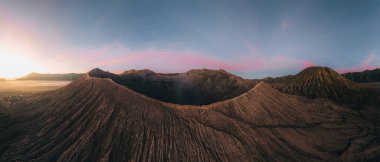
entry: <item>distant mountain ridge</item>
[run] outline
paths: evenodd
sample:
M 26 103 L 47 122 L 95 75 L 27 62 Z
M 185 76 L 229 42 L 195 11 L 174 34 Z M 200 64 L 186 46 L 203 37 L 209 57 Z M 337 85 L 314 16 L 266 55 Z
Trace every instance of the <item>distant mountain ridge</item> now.
M 380 82 L 380 69 L 375 69 L 373 70 L 367 70 L 360 72 L 351 72 L 343 74 L 342 75 L 346 77 L 348 79 L 355 82 L 363 83 L 376 82 Z
M 84 74 L 79 73 L 75 73 L 59 74 L 46 74 L 36 73 L 32 73 L 17 79 L 18 80 L 56 80 L 69 81 L 77 79 L 83 76 Z
M 283 76 L 277 77 L 272 78 L 274 77 L 267 77 L 259 80 L 263 81 L 267 83 L 284 83 L 290 81 L 293 77 L 294 79 L 295 75 L 287 75 Z

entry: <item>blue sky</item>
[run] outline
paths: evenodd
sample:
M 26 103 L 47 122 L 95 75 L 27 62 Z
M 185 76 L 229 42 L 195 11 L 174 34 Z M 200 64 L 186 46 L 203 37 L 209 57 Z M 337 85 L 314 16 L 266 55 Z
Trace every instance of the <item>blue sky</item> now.
M 248 78 L 256 78 L 294 74 L 306 67 L 314 65 L 328 66 L 342 72 L 372 69 L 380 66 L 380 1 L 370 0 L 342 0 L 338 1 L 330 0 L 301 1 L 293 0 L 282 1 L 224 0 L 193 1 L 171 0 L 156 1 L 144 0 L 115 0 L 106 1 L 90 0 L 86 1 L 74 0 L 57 1 L 51 0 L 0 0 L 0 46 L 2 55 L 19 55 L 39 67 L 33 71 L 54 73 L 59 72 L 84 72 L 95 67 L 117 72 L 133 68 L 138 69 L 148 68 L 160 72 L 182 72 L 194 68 L 224 69 L 235 74 Z M 24 50 L 14 49 L 21 46 Z

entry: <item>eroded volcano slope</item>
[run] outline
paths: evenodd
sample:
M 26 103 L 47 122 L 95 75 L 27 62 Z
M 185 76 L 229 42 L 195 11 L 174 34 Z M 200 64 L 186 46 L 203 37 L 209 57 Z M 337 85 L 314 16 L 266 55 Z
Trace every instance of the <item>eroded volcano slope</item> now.
M 11 119 L 1 123 L 0 138 L 0 156 L 2 161 L 18 160 L 25 161 L 35 160 L 40 161 L 346 161 L 379 160 L 380 150 L 379 128 L 370 122 L 364 120 L 355 112 L 325 101 L 313 100 L 281 93 L 264 83 L 260 83 L 248 92 L 233 99 L 204 106 L 185 106 L 162 102 L 146 97 L 115 83 L 111 80 L 89 77 L 85 77 L 57 91 L 33 98 L 15 108 Z

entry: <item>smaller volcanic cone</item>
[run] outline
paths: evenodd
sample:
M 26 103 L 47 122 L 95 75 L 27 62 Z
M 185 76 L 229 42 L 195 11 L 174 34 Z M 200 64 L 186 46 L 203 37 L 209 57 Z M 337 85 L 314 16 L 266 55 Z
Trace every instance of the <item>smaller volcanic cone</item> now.
M 351 104 L 356 104 L 368 102 L 371 98 L 371 93 L 366 89 L 347 79 L 328 67 L 310 67 L 303 70 L 287 83 L 278 88 L 283 92 L 296 95 L 305 96 L 311 98 L 324 98 L 332 100 L 340 103 Z

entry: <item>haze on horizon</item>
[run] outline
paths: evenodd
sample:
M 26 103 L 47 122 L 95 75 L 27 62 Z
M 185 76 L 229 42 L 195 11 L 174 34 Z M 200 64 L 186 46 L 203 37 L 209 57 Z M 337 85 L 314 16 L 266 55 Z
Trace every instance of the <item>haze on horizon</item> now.
M 260 1 L 241 0 L 235 1 L 199 1 L 176 1 L 172 0 L 156 1 L 125 1 L 121 0 L 105 1 L 79 1 L 37 0 L 33 1 L 15 0 L 0 0 L 0 77 L 15 78 L 32 72 L 51 73 L 84 72 L 96 67 L 115 72 L 130 69 L 149 69 L 159 72 L 182 72 L 196 68 L 223 69 L 246 78 L 257 78 L 293 74 L 306 67 L 314 65 L 327 66 L 333 68 L 339 72 L 360 71 L 380 67 L 380 2 L 368 0 L 360 1 L 351 0 L 339 1 L 322 0 Z

